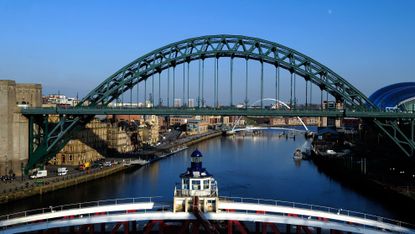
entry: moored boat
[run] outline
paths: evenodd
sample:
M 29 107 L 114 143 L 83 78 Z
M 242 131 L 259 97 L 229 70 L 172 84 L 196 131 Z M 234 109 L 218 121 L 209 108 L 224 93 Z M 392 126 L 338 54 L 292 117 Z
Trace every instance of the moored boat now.
M 301 160 L 303 156 L 302 153 L 301 149 L 297 148 L 294 153 L 293 158 L 297 160 Z

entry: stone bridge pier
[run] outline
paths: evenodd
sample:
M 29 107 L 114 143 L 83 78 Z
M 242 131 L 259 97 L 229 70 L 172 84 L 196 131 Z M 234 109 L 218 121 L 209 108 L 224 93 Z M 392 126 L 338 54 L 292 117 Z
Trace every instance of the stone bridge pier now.
M 41 107 L 42 103 L 42 86 L 39 84 L 29 84 L 17 83 L 12 80 L 0 80 L 0 176 L 14 173 L 17 175 L 21 175 L 22 171 L 22 164 L 26 165 L 28 158 L 28 119 L 20 113 L 20 107 Z

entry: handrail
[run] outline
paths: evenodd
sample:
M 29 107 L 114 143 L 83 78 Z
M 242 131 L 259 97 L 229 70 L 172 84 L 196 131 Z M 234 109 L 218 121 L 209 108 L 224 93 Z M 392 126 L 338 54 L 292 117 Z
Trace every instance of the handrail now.
M 415 229 L 415 225 L 410 223 L 398 220 L 371 214 L 346 209 L 329 207 L 330 206 L 315 205 L 311 204 L 272 199 L 266 199 L 250 198 L 230 196 L 220 196 L 219 199 L 242 203 L 249 203 L 249 201 L 262 205 L 271 205 L 289 207 L 295 208 L 306 209 L 314 211 L 319 211 L 326 212 L 331 214 L 344 215 L 351 217 L 361 218 L 373 221 L 376 221 L 394 225 L 406 227 L 411 229 Z
M 322 110 L 318 109 L 302 109 L 288 110 L 260 108 L 238 108 L 226 106 L 218 107 L 168 107 L 164 106 L 148 107 L 126 106 L 115 107 L 109 106 L 82 106 L 78 107 L 33 107 L 21 108 L 21 112 L 24 114 L 43 114 L 46 112 L 50 114 L 57 114 L 61 113 L 70 114 L 78 114 L 83 111 L 89 112 L 89 114 L 97 114 L 96 111 L 135 111 L 133 110 L 142 111 L 151 111 L 155 112 L 168 110 L 172 111 L 177 110 L 198 111 L 203 113 L 208 112 L 217 111 L 225 113 L 233 113 L 236 115 L 247 112 L 257 112 L 259 111 L 263 114 L 288 113 L 292 113 L 293 116 L 307 116 L 307 114 L 317 114 L 335 116 L 342 117 L 340 116 L 353 117 L 367 117 L 369 116 L 375 118 L 415 118 L 415 113 L 411 111 L 392 112 L 383 110 L 358 110 L 358 111 L 351 109 L 326 109 Z
M 299 209 L 299 217 L 310 219 L 309 212 L 305 212 L 301 213 L 301 210 L 307 210 L 312 211 L 317 215 L 311 215 L 311 217 L 317 217 L 321 211 L 327 215 L 321 217 L 330 216 L 325 218 L 330 222 L 335 222 L 346 223 L 354 218 L 366 220 L 366 221 L 348 224 L 366 227 L 384 228 L 394 230 L 401 230 L 410 231 L 415 230 L 415 226 L 409 223 L 370 214 L 325 206 L 279 200 L 221 196 L 220 201 L 229 203 L 225 207 L 233 203 L 237 204 L 240 203 L 246 205 L 239 208 L 231 208 L 237 210 L 227 210 L 227 208 L 222 208 L 220 212 L 240 214 L 246 214 L 267 215 L 277 214 L 285 216 L 289 216 L 292 211 L 295 211 L 290 208 Z M 112 215 L 119 214 L 120 211 L 128 213 L 134 212 L 125 207 L 121 209 L 114 209 L 114 205 L 118 205 L 122 206 L 136 203 L 153 202 L 162 196 L 156 196 L 154 197 L 145 197 L 129 198 L 111 199 L 69 204 L 39 209 L 24 211 L 6 215 L 0 216 L 0 223 L 3 223 L 3 230 L 19 225 L 30 223 L 34 220 L 41 220 L 45 222 L 57 220 L 68 215 L 65 211 L 74 210 L 74 215 L 79 218 L 94 217 L 98 215 Z M 159 202 L 151 206 L 151 208 L 147 207 L 140 209 L 144 214 L 157 212 L 166 213 L 172 213 L 172 205 Z M 263 213 L 258 213 L 255 207 L 256 204 L 277 208 L 277 210 L 269 210 L 265 209 Z M 104 207 L 105 205 L 109 208 L 102 208 L 102 214 L 96 214 L 93 208 Z M 339 218 L 331 216 L 334 214 L 341 215 Z M 350 220 L 341 217 L 350 217 Z M 282 208 L 281 212 L 278 208 Z M 79 212 L 75 211 L 79 208 Z
M 154 196 L 150 197 L 144 197 L 126 198 L 106 199 L 102 200 L 90 201 L 79 203 L 72 203 L 54 206 L 51 206 L 47 208 L 42 208 L 22 211 L 10 214 L 0 216 L 0 221 L 24 217 L 26 217 L 30 215 L 43 214 L 48 212 L 63 211 L 76 208 L 83 208 L 98 207 L 106 205 L 128 204 L 141 202 L 145 201 L 150 202 L 154 202 L 155 199 L 163 197 L 161 196 Z M 87 205 L 91 204 L 91 206 Z

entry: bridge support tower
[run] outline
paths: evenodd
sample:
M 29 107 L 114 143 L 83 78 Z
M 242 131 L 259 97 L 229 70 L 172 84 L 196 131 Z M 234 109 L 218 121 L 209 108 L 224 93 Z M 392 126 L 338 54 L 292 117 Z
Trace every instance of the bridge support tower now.
M 40 84 L 19 84 L 12 80 L 0 80 L 0 175 L 12 174 L 21 175 L 23 166 L 26 165 L 28 157 L 28 119 L 20 113 L 20 108 L 33 107 L 40 107 L 42 103 L 42 88 Z

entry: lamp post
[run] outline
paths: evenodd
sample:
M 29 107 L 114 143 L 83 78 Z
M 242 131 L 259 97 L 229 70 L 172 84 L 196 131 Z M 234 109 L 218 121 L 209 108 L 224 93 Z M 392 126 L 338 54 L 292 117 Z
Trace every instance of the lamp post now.
M 21 162 L 21 180 L 24 181 L 24 164 L 25 163 Z
M 5 156 L 5 175 L 8 175 L 8 157 L 6 153 Z

